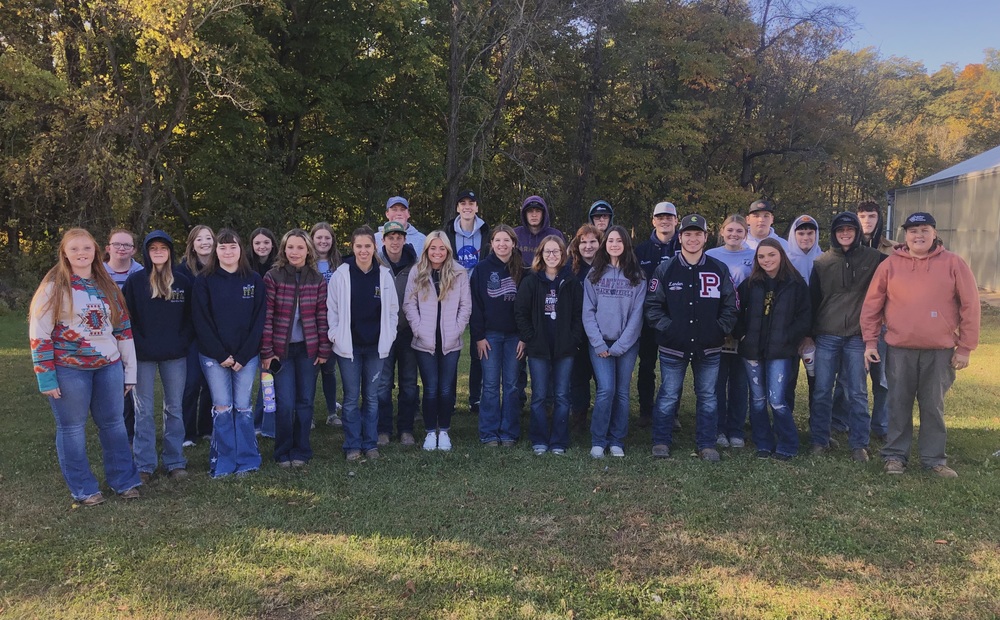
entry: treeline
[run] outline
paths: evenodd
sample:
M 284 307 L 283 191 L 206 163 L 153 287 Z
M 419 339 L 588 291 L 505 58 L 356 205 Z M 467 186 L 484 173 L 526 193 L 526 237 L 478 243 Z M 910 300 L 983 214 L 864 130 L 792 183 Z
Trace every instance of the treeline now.
M 34 280 L 53 257 L 52 243 L 61 227 L 80 224 L 99 234 L 118 224 L 143 232 L 154 224 L 180 236 L 195 222 L 249 230 L 261 224 L 278 230 L 328 219 L 344 238 L 357 223 L 381 221 L 386 196 L 409 196 L 416 226 L 426 231 L 439 225 L 461 187 L 478 189 L 487 220 L 513 222 L 522 197 L 540 193 L 553 207 L 556 225 L 569 230 L 584 219 L 585 208 L 599 196 L 615 205 L 618 223 L 647 228 L 651 204 L 664 198 L 718 220 L 763 195 L 777 202 L 779 223 L 804 210 L 824 218 L 864 197 L 884 201 L 884 193 L 1000 143 L 1000 54 L 988 49 L 984 64 L 945 68 L 932 75 L 909 59 L 881 58 L 874 50 L 845 51 L 854 17 L 847 9 L 789 0 L 620 1 L 616 0 L 396 0 L 361 3 L 321 0 L 5 0 L 0 7 L 0 232 L 4 255 L 1 269 Z

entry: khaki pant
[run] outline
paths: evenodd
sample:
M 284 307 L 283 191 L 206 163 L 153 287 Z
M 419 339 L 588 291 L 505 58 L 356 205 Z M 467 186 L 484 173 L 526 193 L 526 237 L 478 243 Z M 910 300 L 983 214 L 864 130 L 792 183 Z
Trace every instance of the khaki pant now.
M 945 453 L 946 431 L 944 420 L 944 396 L 955 380 L 955 371 L 951 365 L 954 349 L 926 350 L 900 348 L 889 345 L 885 362 L 888 387 L 888 433 L 887 442 L 881 450 L 883 460 L 895 459 L 907 462 L 913 434 L 913 406 L 915 398 L 918 404 L 920 425 L 918 447 L 922 466 L 928 468 L 947 463 L 947 457 Z

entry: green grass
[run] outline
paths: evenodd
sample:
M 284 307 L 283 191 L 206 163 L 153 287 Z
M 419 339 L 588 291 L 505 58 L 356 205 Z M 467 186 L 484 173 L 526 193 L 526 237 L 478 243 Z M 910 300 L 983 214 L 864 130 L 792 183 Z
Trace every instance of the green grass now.
M 146 488 L 143 500 L 129 504 L 115 498 L 96 508 L 73 507 L 56 464 L 51 415 L 32 378 L 24 320 L 12 315 L 0 322 L 0 560 L 0 618 L 247 618 L 994 618 L 1000 615 L 1000 461 L 990 455 L 1000 447 L 1000 379 L 1000 313 L 987 312 L 982 343 L 948 397 L 949 454 L 961 478 L 943 481 L 915 469 L 889 479 L 877 463 L 854 465 L 845 449 L 825 457 L 800 457 L 789 463 L 754 460 L 752 450 L 729 452 L 718 466 L 693 459 L 692 403 L 686 400 L 673 460 L 652 461 L 649 432 L 632 426 L 625 460 L 591 461 L 587 436 L 576 435 L 566 457 L 534 457 L 526 444 L 507 452 L 478 447 L 474 419 L 463 410 L 455 417 L 453 454 L 427 453 L 390 446 L 381 461 L 347 465 L 341 456 L 340 433 L 321 425 L 313 434 L 317 457 L 304 471 L 281 470 L 270 464 L 247 479 L 214 481 L 207 477 L 207 445 L 188 450 L 192 479 L 177 484 L 159 477 Z M 91 432 L 91 464 L 101 468 L 96 434 Z M 804 385 L 799 394 L 799 429 L 805 429 Z M 272 444 L 261 443 L 266 463 Z

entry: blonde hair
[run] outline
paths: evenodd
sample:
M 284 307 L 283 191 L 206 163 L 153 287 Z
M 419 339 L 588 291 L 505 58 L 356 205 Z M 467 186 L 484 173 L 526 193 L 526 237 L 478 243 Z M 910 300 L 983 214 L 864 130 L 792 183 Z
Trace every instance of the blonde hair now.
M 296 237 L 303 239 L 307 247 L 307 254 L 305 264 L 308 268 L 315 271 L 317 263 L 317 254 L 314 245 L 310 236 L 305 230 L 299 228 L 295 228 L 285 233 L 282 238 L 280 244 L 278 254 L 275 261 L 275 266 L 281 268 L 289 264 L 285 253 L 287 244 L 291 237 Z
M 429 233 L 426 237 L 422 253 L 416 266 L 417 272 L 414 281 L 413 297 L 417 298 L 418 292 L 423 291 L 425 300 L 427 295 L 433 288 L 431 277 L 432 268 L 429 257 L 429 251 L 432 241 L 438 240 L 442 243 L 447 251 L 447 255 L 440 269 L 440 293 L 437 297 L 439 301 L 444 299 L 453 286 L 459 269 L 465 269 L 453 259 L 453 250 L 446 233 L 440 230 Z
M 557 243 L 561 251 L 560 262 L 557 268 L 561 270 L 567 262 L 568 257 L 565 243 L 563 239 L 556 235 L 548 235 L 538 244 L 532 264 L 533 271 L 538 272 L 543 271 L 547 268 L 543 257 L 544 247 L 548 242 L 553 241 Z
M 748 225 L 745 218 L 739 214 L 733 214 L 725 219 L 719 229 L 718 242 L 724 246 L 725 242 L 723 235 L 726 227 L 730 224 L 735 223 L 741 225 L 746 233 L 748 232 Z
M 213 230 L 209 227 L 205 225 L 196 225 L 188 234 L 184 258 L 192 276 L 197 276 L 215 262 L 215 247 L 217 244 L 216 236 Z M 199 262 L 200 258 L 194 250 L 194 242 L 198 235 L 206 229 L 213 238 L 213 250 L 204 264 L 199 267 Z
M 166 263 L 161 266 L 153 264 L 152 259 L 146 267 L 149 271 L 149 280 L 152 299 L 159 299 L 169 300 L 172 294 L 172 286 L 174 282 L 173 265 L 173 251 L 170 245 L 162 238 L 154 238 L 143 248 L 144 254 L 148 254 L 148 246 L 158 242 L 166 245 L 170 253 L 170 257 Z
M 111 278 L 101 262 L 97 242 L 89 232 L 82 228 L 72 228 L 63 233 L 58 252 L 59 260 L 45 275 L 35 292 L 30 307 L 30 313 L 34 316 L 51 312 L 54 322 L 58 322 L 72 311 L 72 283 L 73 271 L 66 253 L 66 247 L 73 239 L 86 238 L 94 247 L 94 257 L 91 278 L 104 296 L 110 309 L 112 326 L 120 325 L 124 312 L 124 299 L 119 288 Z M 45 303 L 40 302 L 48 286 L 52 288 L 51 293 Z

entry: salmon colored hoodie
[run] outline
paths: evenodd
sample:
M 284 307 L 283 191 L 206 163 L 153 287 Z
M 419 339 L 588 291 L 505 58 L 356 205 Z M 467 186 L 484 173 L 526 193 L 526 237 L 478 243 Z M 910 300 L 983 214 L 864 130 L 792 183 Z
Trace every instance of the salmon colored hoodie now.
M 887 325 L 886 342 L 893 347 L 916 349 L 945 349 L 956 348 L 956 354 L 967 355 L 977 347 L 980 330 L 980 304 L 978 290 L 973 274 L 963 259 L 938 243 L 926 257 L 918 258 L 910 255 L 905 246 L 900 246 L 878 266 L 868 290 L 861 313 L 862 336 L 868 349 L 875 349 L 882 324 Z

